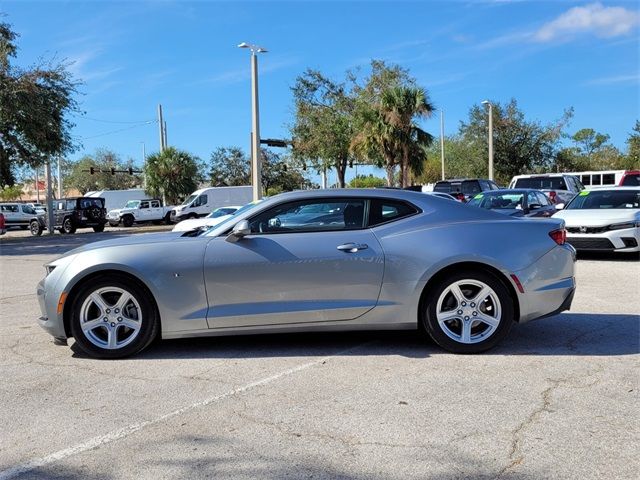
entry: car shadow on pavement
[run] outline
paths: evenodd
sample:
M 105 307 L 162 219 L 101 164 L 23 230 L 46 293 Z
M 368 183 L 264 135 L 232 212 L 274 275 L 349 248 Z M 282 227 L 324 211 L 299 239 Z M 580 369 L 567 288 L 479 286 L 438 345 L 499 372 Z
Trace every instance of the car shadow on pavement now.
M 133 359 L 242 358 L 303 357 L 312 356 L 380 356 L 395 355 L 411 358 L 427 358 L 431 356 L 448 354 L 419 331 L 372 331 L 368 332 L 349 332 L 245 335 L 158 341 Z M 640 350 L 640 316 L 631 314 L 602 314 L 565 313 L 522 325 L 515 325 L 506 339 L 498 346 L 482 355 L 616 356 L 637 354 Z

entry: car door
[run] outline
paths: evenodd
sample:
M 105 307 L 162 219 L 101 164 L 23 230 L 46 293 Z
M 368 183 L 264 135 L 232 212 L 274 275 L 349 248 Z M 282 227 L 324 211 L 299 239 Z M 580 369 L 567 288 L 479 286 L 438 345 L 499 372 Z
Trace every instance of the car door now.
M 157 220 L 162 218 L 163 217 L 163 213 L 160 204 L 160 202 L 156 200 L 152 200 L 150 203 L 151 205 L 150 214 L 150 218 L 153 220 Z
M 384 257 L 382 249 L 374 234 L 365 226 L 365 199 L 347 198 L 324 199 L 315 197 L 307 200 L 285 202 L 261 212 L 250 218 L 251 233 L 234 243 L 226 241 L 224 237 L 215 238 L 208 245 L 204 260 L 204 272 L 209 305 L 207 319 L 210 328 L 262 326 L 314 322 L 345 321 L 359 317 L 375 306 L 380 292 L 384 268 Z M 330 208 L 319 208 L 317 215 L 310 213 L 316 206 L 325 207 L 330 204 Z
M 151 211 L 150 209 L 150 205 L 148 201 L 141 201 L 139 206 L 138 213 L 136 220 L 141 222 L 148 221 L 150 216 Z

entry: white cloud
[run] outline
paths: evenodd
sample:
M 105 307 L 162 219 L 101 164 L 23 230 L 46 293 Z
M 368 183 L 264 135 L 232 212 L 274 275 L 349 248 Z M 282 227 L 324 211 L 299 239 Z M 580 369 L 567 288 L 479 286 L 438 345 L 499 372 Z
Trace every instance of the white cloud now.
M 606 77 L 599 78 L 588 81 L 585 85 L 600 85 L 623 84 L 637 84 L 640 80 L 640 74 L 635 74 L 625 75 L 621 75 Z
M 627 9 L 623 7 L 606 7 L 599 3 L 592 3 L 584 6 L 573 7 L 553 20 L 545 24 L 535 32 L 533 37 L 536 42 L 547 42 L 564 39 L 579 34 L 592 34 L 602 38 L 610 38 L 629 34 L 640 22 L 640 14 L 636 11 Z

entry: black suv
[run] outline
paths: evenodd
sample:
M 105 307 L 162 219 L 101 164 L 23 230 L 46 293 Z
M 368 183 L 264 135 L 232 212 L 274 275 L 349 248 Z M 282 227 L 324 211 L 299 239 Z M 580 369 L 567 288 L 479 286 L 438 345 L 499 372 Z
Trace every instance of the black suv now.
M 452 179 L 448 180 L 438 181 L 435 185 L 433 191 L 450 194 L 457 199 L 466 202 L 472 198 L 477 194 L 486 191 L 501 189 L 491 180 L 485 179 Z
M 106 216 L 105 201 L 103 198 L 95 197 L 78 197 L 76 198 L 59 199 L 54 201 L 54 214 L 55 229 L 58 229 L 61 233 L 72 234 L 79 228 L 92 228 L 96 232 L 102 232 L 107 222 Z

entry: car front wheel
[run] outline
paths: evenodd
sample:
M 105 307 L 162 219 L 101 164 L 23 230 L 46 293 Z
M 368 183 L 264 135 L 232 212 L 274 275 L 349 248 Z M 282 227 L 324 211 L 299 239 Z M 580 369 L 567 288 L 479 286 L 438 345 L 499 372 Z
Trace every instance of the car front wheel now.
M 74 298 L 71 313 L 71 326 L 72 334 L 79 348 L 88 355 L 98 358 L 121 358 L 137 353 L 149 345 L 158 333 L 159 321 L 156 308 L 148 291 L 130 280 L 119 276 L 110 276 L 97 282 L 93 282 L 82 288 Z
M 477 271 L 466 271 L 447 276 L 428 292 L 422 306 L 422 321 L 427 332 L 436 343 L 443 348 L 454 353 L 477 353 L 488 350 L 498 344 L 508 333 L 514 321 L 514 313 L 513 300 L 504 284 L 492 275 Z

